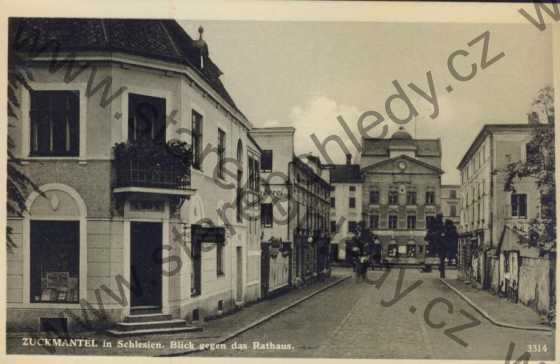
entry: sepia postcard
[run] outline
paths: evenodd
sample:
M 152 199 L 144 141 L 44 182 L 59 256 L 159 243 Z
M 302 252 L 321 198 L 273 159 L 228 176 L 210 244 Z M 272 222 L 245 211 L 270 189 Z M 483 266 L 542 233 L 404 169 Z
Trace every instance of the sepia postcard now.
M 5 245 L 1 280 L 2 362 L 169 362 L 283 359 L 410 361 L 545 363 L 556 361 L 556 255 L 555 114 L 560 67 L 560 6 L 555 2 L 504 3 L 275 1 L 196 2 L 154 1 L 93 2 L 64 0 L 57 2 L 6 1 L 2 35 L 6 108 L 2 129 L 6 166 Z

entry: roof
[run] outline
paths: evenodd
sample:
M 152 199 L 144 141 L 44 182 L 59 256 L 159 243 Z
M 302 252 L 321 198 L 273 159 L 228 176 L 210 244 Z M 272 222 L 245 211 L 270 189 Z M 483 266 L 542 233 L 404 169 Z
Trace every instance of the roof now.
M 472 156 L 487 135 L 489 135 L 498 131 L 507 131 L 524 130 L 536 128 L 541 127 L 553 127 L 549 124 L 511 124 L 485 124 L 479 133 L 474 140 L 465 154 L 462 158 L 457 167 L 457 169 L 462 169 L 464 166 Z
M 244 117 L 243 113 L 239 110 L 220 79 L 222 72 L 210 58 L 206 58 L 204 68 L 200 64 L 200 51 L 197 44 L 175 20 L 169 19 L 111 19 L 79 18 L 9 18 L 9 32 L 10 50 L 32 53 L 45 47 L 43 52 L 64 52 L 119 52 L 191 66 L 227 103 Z
M 362 178 L 360 170 L 360 166 L 356 164 L 329 164 L 330 172 L 330 183 L 362 183 Z
M 423 157 L 441 157 L 441 144 L 439 139 L 412 139 L 408 140 L 404 139 L 392 139 L 370 138 L 364 138 L 363 148 L 363 155 L 378 156 L 389 156 L 390 146 L 395 143 L 400 143 L 404 142 L 409 143 L 416 148 L 416 155 Z

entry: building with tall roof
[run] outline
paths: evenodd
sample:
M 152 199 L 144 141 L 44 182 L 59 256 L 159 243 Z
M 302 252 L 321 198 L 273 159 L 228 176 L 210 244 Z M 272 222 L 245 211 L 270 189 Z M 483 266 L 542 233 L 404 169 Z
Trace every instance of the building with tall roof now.
M 362 189 L 362 178 L 359 164 L 352 164 L 352 154 L 347 154 L 345 164 L 333 164 L 328 166 L 330 169 L 330 182 L 332 189 L 330 200 L 330 222 L 331 244 L 331 259 L 338 261 L 343 261 L 347 259 L 347 248 L 352 248 L 345 243 L 351 240 L 356 230 L 357 225 L 363 220 L 362 211 L 363 207 L 362 200 L 363 196 Z
M 248 134 L 253 125 L 240 111 L 220 80 L 221 71 L 213 62 L 201 28 L 198 40 L 193 40 L 176 21 L 170 20 L 11 18 L 9 25 L 9 50 L 27 61 L 13 67 L 24 67 L 33 74 L 29 90 L 21 86 L 17 90 L 20 106 L 17 115 L 10 120 L 9 136 L 14 143 L 13 153 L 22 163 L 21 169 L 39 188 L 25 190 L 27 211 L 7 217 L 14 243 L 8 257 L 7 321 L 9 329 L 37 330 L 52 326 L 74 330 L 89 330 L 114 324 L 115 334 L 134 334 L 138 329 L 174 332 L 191 330 L 190 322 L 196 322 L 208 315 L 218 315 L 260 297 L 260 246 L 261 228 L 258 202 L 254 203 L 258 190 L 258 173 L 261 149 Z M 90 320 L 94 328 L 80 325 L 88 310 L 101 308 L 107 320 Z
M 366 225 L 372 233 L 376 235 L 382 247 L 382 257 L 388 264 L 410 264 L 423 263 L 427 255 L 425 238 L 427 221 L 440 212 L 441 184 L 441 176 L 444 172 L 441 168 L 441 144 L 439 139 L 415 139 L 402 127 L 388 139 L 370 138 L 364 139 L 360 163 L 361 172 L 363 176 L 362 196 L 362 211 Z

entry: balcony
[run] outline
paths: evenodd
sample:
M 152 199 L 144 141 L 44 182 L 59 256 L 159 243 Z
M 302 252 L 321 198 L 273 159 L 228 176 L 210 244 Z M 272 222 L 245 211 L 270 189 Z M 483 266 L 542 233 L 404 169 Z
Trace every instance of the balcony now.
M 185 147 L 183 143 L 175 142 L 170 142 L 165 145 L 159 145 L 152 143 L 135 143 L 122 143 L 115 145 L 114 150 L 115 158 L 113 163 L 115 176 L 113 188 L 113 193 L 126 193 L 131 192 L 165 194 L 170 195 L 188 196 L 192 194 L 191 179 L 190 150 Z

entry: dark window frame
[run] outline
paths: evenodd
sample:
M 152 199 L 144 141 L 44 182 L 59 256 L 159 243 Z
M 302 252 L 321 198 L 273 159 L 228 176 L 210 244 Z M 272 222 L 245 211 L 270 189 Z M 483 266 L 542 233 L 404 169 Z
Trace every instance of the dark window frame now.
M 527 218 L 527 194 L 523 193 L 512 193 L 510 198 L 511 204 L 511 217 L 516 218 Z
M 34 90 L 30 92 L 30 150 L 30 156 L 45 157 L 78 157 L 80 149 L 80 100 L 79 91 L 69 90 Z M 59 111 L 63 106 L 59 104 L 63 104 L 64 112 Z
M 267 149 L 269 150 L 262 150 L 261 157 L 261 171 L 264 172 L 269 173 L 267 172 L 272 172 L 273 164 L 273 150 Z
M 398 215 L 393 214 L 389 214 L 391 215 L 388 215 L 388 228 L 391 229 L 397 229 L 398 227 Z M 392 222 L 394 219 L 394 224 L 392 224 Z
M 416 215 L 407 215 L 407 229 L 416 229 L 417 222 L 416 219 Z
M 191 115 L 191 124 L 192 154 L 192 165 L 195 169 L 202 170 L 202 159 L 201 161 L 202 153 L 203 133 L 203 129 L 204 119 L 203 115 L 193 109 Z
M 224 174 L 225 167 L 226 141 L 226 132 L 218 127 L 218 145 L 217 149 L 218 165 L 218 177 L 222 179 L 225 179 Z
M 154 143 L 162 145 L 166 143 L 166 99 L 162 97 L 156 97 L 133 93 L 128 93 L 128 141 L 153 141 Z M 149 135 L 146 134 L 149 127 Z M 152 120 L 148 120 L 151 116 Z
M 273 204 L 269 203 L 264 203 L 262 204 L 261 205 L 261 226 L 265 228 L 272 228 L 274 224 L 273 223 L 274 218 L 273 217 Z

